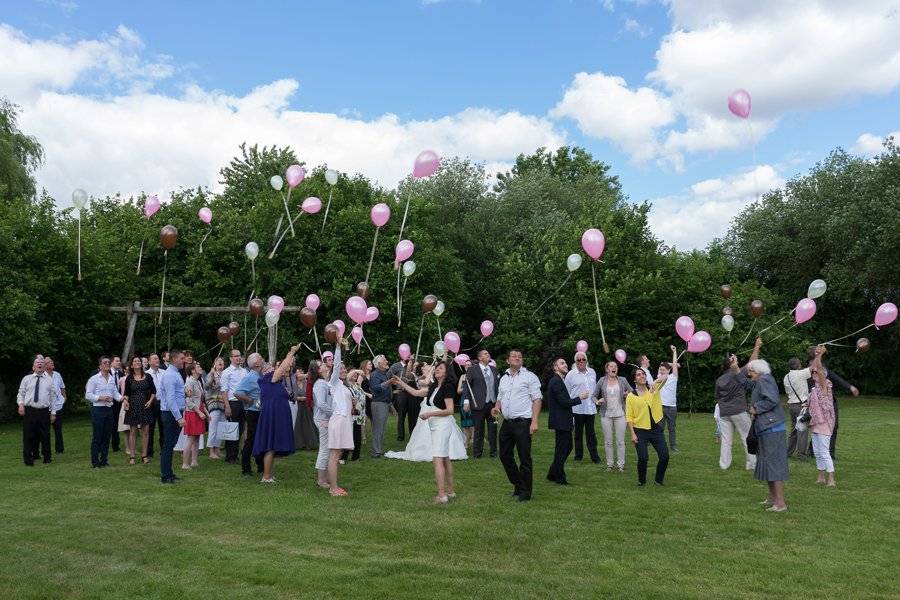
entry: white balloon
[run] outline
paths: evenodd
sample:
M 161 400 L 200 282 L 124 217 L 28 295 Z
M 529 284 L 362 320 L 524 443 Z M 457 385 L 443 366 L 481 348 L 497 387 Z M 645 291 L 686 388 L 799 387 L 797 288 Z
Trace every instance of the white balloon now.
M 73 191 L 72 196 L 72 201 L 74 206 L 80 210 L 82 210 L 86 205 L 88 201 L 88 196 L 85 190 L 78 188 Z
M 327 182 L 331 185 L 335 185 L 338 180 L 338 172 L 332 169 L 328 169 L 325 173 L 325 178 Z
M 434 345 L 434 354 L 438 356 L 442 356 L 446 354 L 446 347 L 443 341 L 437 341 Z
M 445 309 L 445 305 L 442 301 L 438 300 L 435 307 L 432 312 L 437 316 L 439 317 L 440 316 L 444 313 Z
M 275 175 L 270 178 L 270 183 L 271 187 L 277 191 L 280 191 L 283 187 L 284 181 L 282 177 L 278 175 Z
M 280 317 L 279 313 L 274 310 L 270 309 L 265 313 L 265 322 L 268 328 L 274 327 L 278 322 Z
M 568 270 L 571 272 L 573 272 L 578 269 L 579 269 L 582 263 L 582 255 L 574 253 L 569 255 L 566 262 Z
M 726 315 L 722 317 L 721 322 L 722 326 L 727 332 L 731 332 L 734 327 L 735 322 L 733 317 L 730 315 Z
M 407 277 L 411 276 L 415 272 L 416 268 L 416 264 L 413 260 L 409 260 L 403 263 L 403 275 Z
M 258 247 L 257 243 L 251 241 L 246 244 L 245 249 L 245 253 L 248 258 L 252 261 L 256 259 L 258 255 L 259 251 L 259 247 Z
M 811 299 L 815 299 L 820 297 L 825 294 L 827 289 L 827 285 L 825 281 L 821 279 L 817 279 L 809 284 L 807 297 Z

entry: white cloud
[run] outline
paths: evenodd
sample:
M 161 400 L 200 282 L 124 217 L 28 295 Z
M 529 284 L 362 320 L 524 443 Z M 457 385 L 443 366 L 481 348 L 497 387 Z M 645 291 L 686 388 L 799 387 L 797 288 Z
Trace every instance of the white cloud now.
M 881 153 L 883 149 L 883 142 L 888 137 L 893 137 L 896 141 L 900 142 L 900 130 L 889 133 L 884 136 L 880 136 L 869 133 L 864 133 L 858 137 L 855 144 L 850 150 L 856 154 L 866 156 L 873 156 Z
M 778 169 L 770 165 L 762 165 L 750 170 L 719 178 L 703 180 L 692 185 L 681 194 L 654 199 L 649 219 L 650 226 L 654 233 L 667 244 L 683 250 L 704 248 L 713 238 L 723 236 L 727 231 L 731 221 L 744 208 L 772 189 L 781 187 L 786 183 Z
M 652 28 L 639 22 L 632 18 L 626 18 L 624 24 L 625 31 L 636 34 L 639 38 L 643 39 L 649 36 L 652 32 Z
M 657 129 L 675 121 L 675 112 L 671 101 L 651 88 L 643 87 L 633 90 L 629 88 L 623 78 L 599 73 L 581 73 L 577 74 L 561 100 L 550 112 L 550 116 L 556 118 L 573 118 L 584 133 L 593 137 L 612 141 L 622 147 L 637 162 L 644 162 L 658 153 Z

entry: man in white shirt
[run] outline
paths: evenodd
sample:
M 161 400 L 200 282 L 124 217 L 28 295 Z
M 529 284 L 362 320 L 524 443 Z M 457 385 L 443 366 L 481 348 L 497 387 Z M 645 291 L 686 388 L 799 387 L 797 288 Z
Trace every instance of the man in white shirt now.
M 91 458 L 92 468 L 102 468 L 108 466 L 108 455 L 112 430 L 115 425 L 113 418 L 113 406 L 116 401 L 121 401 L 121 395 L 118 389 L 116 378 L 111 371 L 111 360 L 106 356 L 101 356 L 98 362 L 99 371 L 88 380 L 85 391 L 85 399 L 92 404 L 91 415 L 92 427 Z
M 596 387 L 597 378 L 595 370 L 588 366 L 586 353 L 577 351 L 574 358 L 575 364 L 565 377 L 565 385 L 571 398 L 579 397 L 582 391 L 589 395 L 571 410 L 574 416 L 574 447 L 575 453 L 574 460 L 580 461 L 583 457 L 585 430 L 587 439 L 587 448 L 593 464 L 599 463 L 595 425 L 595 418 L 597 411 L 597 405 L 592 397 Z
M 500 458 L 510 482 L 514 486 L 513 497 L 520 502 L 528 501 L 532 498 L 533 467 L 531 453 L 531 436 L 537 432 L 542 399 L 540 382 L 536 376 L 522 366 L 523 358 L 520 350 L 514 349 L 509 351 L 507 362 L 509 367 L 499 382 L 497 403 L 491 412 L 494 417 L 502 413 L 503 419 L 499 434 Z M 517 466 L 513 453 L 515 447 L 520 462 Z
M 55 364 L 52 358 L 47 356 L 44 361 L 45 372 L 53 378 L 57 393 L 55 418 L 51 417 L 51 421 L 54 432 L 55 442 L 55 451 L 59 454 L 64 453 L 64 443 L 62 431 L 62 411 L 67 398 L 67 394 L 64 381 L 60 373 L 55 370 Z
M 230 365 L 223 371 L 220 379 L 222 390 L 226 395 L 225 414 L 226 420 L 239 423 L 240 438 L 245 429 L 245 410 L 242 402 L 234 396 L 234 391 L 249 371 L 242 366 L 243 359 L 240 350 L 232 349 L 230 353 Z M 240 444 L 240 440 L 226 441 L 226 462 L 230 464 L 237 464 Z
M 676 445 L 677 392 L 679 368 L 678 363 L 674 361 L 677 356 L 677 351 L 674 346 L 670 346 L 673 354 L 673 363 L 661 363 L 658 369 L 658 378 L 666 377 L 665 383 L 660 391 L 661 401 L 666 428 L 668 430 L 669 446 L 673 453 L 678 453 L 679 451 Z
M 18 414 L 23 417 L 23 459 L 26 466 L 34 466 L 34 460 L 38 458 L 37 445 L 40 444 L 44 464 L 52 462 L 49 431 L 51 423 L 55 418 L 58 394 L 52 377 L 44 371 L 44 359 L 38 355 L 33 361 L 32 373 L 22 378 L 17 395 Z
M 797 431 L 797 421 L 802 409 L 808 406 L 809 388 L 807 382 L 812 376 L 809 368 L 803 368 L 800 358 L 794 357 L 788 361 L 789 371 L 784 377 L 783 386 L 788 399 L 788 407 L 790 412 L 792 428 L 788 440 L 788 456 L 796 455 L 799 460 L 807 460 L 808 436 L 808 430 Z
M 654 379 L 650 369 L 650 361 L 647 355 L 642 354 L 639 358 L 639 366 L 646 376 L 647 382 L 648 387 L 653 385 Z
M 157 391 L 157 398 L 151 408 L 154 415 L 153 420 L 149 426 L 147 454 L 148 458 L 154 457 L 154 433 L 158 427 L 159 445 L 161 448 L 164 441 L 164 433 L 161 418 L 159 395 L 164 369 L 161 368 L 161 362 L 158 354 L 154 353 L 149 356 L 147 373 L 151 378 Z

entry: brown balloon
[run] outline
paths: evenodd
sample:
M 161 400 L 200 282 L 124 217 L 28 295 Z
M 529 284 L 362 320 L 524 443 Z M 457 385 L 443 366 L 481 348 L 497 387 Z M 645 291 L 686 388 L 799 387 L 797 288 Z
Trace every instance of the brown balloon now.
M 867 352 L 871 346 L 870 342 L 868 338 L 859 338 L 856 343 L 856 352 L 858 353 L 863 352 Z
M 240 333 L 241 329 L 240 324 L 235 321 L 229 322 L 228 328 L 231 336 L 234 336 Z
M 324 329 L 324 336 L 326 341 L 330 344 L 335 344 L 337 341 L 339 332 L 337 327 L 332 324 L 327 324 Z
M 722 285 L 720 288 L 720 293 L 722 297 L 726 299 L 730 299 L 732 295 L 732 290 L 730 286 L 726 284 L 727 285 Z
M 303 327 L 312 328 L 316 325 L 317 321 L 317 317 L 316 312 L 312 310 L 307 307 L 303 307 L 300 312 L 300 317 L 301 323 L 305 326 Z
M 428 294 L 423 298 L 422 303 L 422 313 L 428 313 L 433 311 L 437 304 L 438 300 L 436 296 L 432 294 Z
M 249 312 L 254 316 L 258 317 L 263 315 L 265 311 L 265 306 L 261 299 L 255 298 L 250 301 L 249 306 Z
M 231 333 L 228 326 L 223 326 L 218 328 L 217 332 L 217 336 L 220 342 L 224 343 L 231 337 Z
M 764 305 L 762 301 L 758 300 L 753 300 L 750 305 L 750 310 L 753 317 L 758 318 L 763 314 L 764 310 Z
M 356 291 L 357 295 L 358 295 L 364 299 L 367 299 L 369 291 L 369 285 L 365 282 L 361 282 L 356 285 Z
M 733 310 L 731 307 L 727 306 L 722 308 L 722 316 L 733 316 Z
M 166 225 L 160 229 L 160 242 L 163 248 L 167 250 L 172 249 L 176 246 L 178 235 L 177 229 L 171 225 Z

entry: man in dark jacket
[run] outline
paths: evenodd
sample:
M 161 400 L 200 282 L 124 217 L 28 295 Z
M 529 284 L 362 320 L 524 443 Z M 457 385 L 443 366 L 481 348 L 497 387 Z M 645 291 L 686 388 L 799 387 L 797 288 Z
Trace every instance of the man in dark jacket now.
M 497 456 L 497 425 L 490 413 L 497 399 L 500 377 L 496 367 L 490 364 L 491 358 L 490 354 L 487 350 L 483 349 L 478 352 L 478 362 L 469 367 L 466 371 L 466 383 L 463 387 L 462 394 L 463 401 L 469 399 L 474 426 L 474 435 L 473 454 L 475 458 L 481 458 L 483 453 L 485 424 L 487 424 L 490 454 L 492 458 Z
M 549 412 L 549 428 L 555 431 L 555 443 L 554 458 L 546 478 L 560 485 L 568 485 L 564 467 L 566 461 L 572 450 L 573 444 L 572 433 L 574 422 L 572 408 L 581 404 L 589 395 L 587 391 L 582 391 L 578 397 L 570 397 L 564 380 L 569 368 L 564 358 L 558 358 L 553 365 L 554 374 L 547 385 L 547 393 Z

